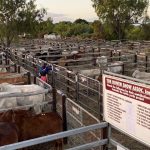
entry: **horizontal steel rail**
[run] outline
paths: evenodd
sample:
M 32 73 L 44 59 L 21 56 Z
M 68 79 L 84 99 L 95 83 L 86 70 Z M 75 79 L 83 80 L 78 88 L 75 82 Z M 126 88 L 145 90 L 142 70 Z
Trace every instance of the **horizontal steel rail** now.
M 72 148 L 66 149 L 69 150 L 84 150 L 97 147 L 100 146 L 108 144 L 108 139 L 104 139 L 102 140 L 101 140 L 93 142 L 86 144 L 82 145 Z
M 95 103 L 98 104 L 98 100 L 95 100 L 95 98 L 90 98 L 89 95 L 86 95 L 80 92 L 78 92 L 78 94 L 89 99 L 90 100 Z
M 79 105 L 73 101 L 69 98 L 67 98 L 67 102 L 68 101 L 83 111 L 96 121 L 100 123 L 100 121 L 94 116 L 85 109 L 83 108 Z
M 27 147 L 30 146 L 31 146 L 44 143 L 56 140 L 62 138 L 71 136 L 83 133 L 88 132 L 92 130 L 100 129 L 108 127 L 108 123 L 107 122 L 104 122 L 100 123 L 88 126 L 75 129 L 63 132 L 58 133 L 56 134 L 45 136 L 39 138 L 33 139 L 30 140 L 17 143 L 4 146 L 0 147 L 0 150 L 14 150 Z
M 13 68 L 15 64 L 11 64 L 9 65 L 0 65 L 0 68 L 9 68 L 13 66 Z
M 79 82 L 78 84 L 80 85 L 78 86 L 85 87 L 89 90 L 96 92 L 94 93 L 99 93 L 99 91 L 92 88 L 87 85 L 82 84 L 84 83 Z
M 129 150 L 129 149 L 123 146 L 119 143 L 112 139 L 109 139 L 109 142 L 116 147 L 119 146 L 124 150 Z
M 111 72 L 104 71 L 104 74 L 106 74 L 114 76 L 119 77 L 123 79 L 128 79 L 129 80 L 138 82 L 150 85 L 150 81 L 146 81 L 134 78 L 126 76 L 120 74 L 116 74 Z
M 76 89 L 71 86 L 70 86 L 62 81 L 58 80 L 55 82 L 60 83 L 66 87 L 67 87 L 72 90 L 75 91 Z M 58 88 L 58 87 L 57 86 L 57 88 Z

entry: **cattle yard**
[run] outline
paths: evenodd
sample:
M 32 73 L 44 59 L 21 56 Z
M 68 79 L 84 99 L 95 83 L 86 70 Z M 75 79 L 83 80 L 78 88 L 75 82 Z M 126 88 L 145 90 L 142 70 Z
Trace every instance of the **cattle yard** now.
M 29 45 L 29 41 L 21 44 L 21 47 L 12 46 L 12 48 L 2 48 L 3 54 L 1 55 L 0 68 L 4 68 L 10 73 L 0 73 L 0 79 L 1 75 L 6 74 L 2 82 L 3 84 L 7 79 L 12 84 L 35 84 L 39 85 L 45 89 L 46 97 L 46 101 L 42 102 L 44 112 L 56 112 L 61 116 L 63 127 L 62 125 L 63 132 L 45 137 L 41 137 L 36 139 L 0 148 L 1 149 L 16 149 L 34 145 L 63 138 L 65 144 L 64 149 L 106 149 L 106 145 L 109 141 L 109 146 L 120 146 L 126 149 L 126 148 L 122 146 L 111 138 L 111 126 L 106 122 L 102 122 L 103 118 L 103 90 L 102 75 L 104 71 L 114 72 L 111 75 L 123 78 L 131 79 L 133 81 L 146 83 L 138 80 L 143 78 L 133 79 L 133 72 L 137 69 L 141 72 L 149 72 L 150 68 L 149 46 L 150 42 L 142 41 L 144 42 L 129 42 L 121 43 L 117 41 L 108 42 L 100 41 L 52 41 L 34 40 Z M 116 131 L 112 130 L 112 136 L 116 138 L 122 144 L 132 149 L 140 150 L 141 149 L 148 150 L 149 148 L 136 143 L 137 147 L 129 144 L 131 141 L 135 143 L 134 141 L 120 134 Z M 48 84 L 39 79 L 35 71 L 35 66 L 41 66 L 44 62 L 51 66 L 52 68 L 48 75 Z M 31 91 L 25 94 L 17 95 L 20 96 L 25 96 L 34 95 L 35 93 Z M 30 148 L 32 149 L 42 149 L 44 148 L 39 146 Z M 120 141 L 120 136 L 126 140 L 124 141 Z M 44 149 L 48 149 L 47 144 Z M 15 94 L 10 96 L 16 96 Z M 31 108 L 31 105 L 27 106 Z

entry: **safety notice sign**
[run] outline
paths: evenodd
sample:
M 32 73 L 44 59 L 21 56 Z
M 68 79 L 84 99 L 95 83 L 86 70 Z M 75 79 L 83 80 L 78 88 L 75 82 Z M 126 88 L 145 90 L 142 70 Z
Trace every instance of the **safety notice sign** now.
M 106 121 L 130 135 L 150 146 L 150 86 L 140 83 L 129 80 L 116 77 L 109 75 L 103 75 L 103 91 L 104 99 L 103 97 L 104 107 L 104 117 Z

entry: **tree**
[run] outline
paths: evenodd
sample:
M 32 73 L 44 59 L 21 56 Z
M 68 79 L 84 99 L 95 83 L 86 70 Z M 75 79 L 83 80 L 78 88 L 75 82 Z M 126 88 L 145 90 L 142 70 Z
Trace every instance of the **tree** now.
M 148 4 L 148 0 L 92 0 L 93 2 L 93 6 L 100 20 L 104 23 L 108 24 L 111 29 L 112 33 L 116 33 L 115 34 L 118 39 L 124 39 L 125 37 L 125 31 L 129 26 L 131 24 L 138 20 L 144 13 L 145 10 L 147 10 Z
M 94 36 L 97 38 L 104 38 L 105 35 L 104 34 L 103 26 L 101 22 L 99 20 L 95 20 L 92 24 L 92 27 L 94 32 Z
M 55 32 L 60 35 L 62 36 L 60 37 L 66 37 L 70 26 L 71 26 L 72 23 L 70 22 L 69 22 L 64 21 L 60 22 L 56 24 L 55 23 L 54 32 Z
M 90 25 L 89 24 L 85 24 L 73 23 L 68 29 L 67 35 L 70 36 L 75 36 L 84 35 L 82 34 L 87 35 L 93 33 L 93 31 Z
M 45 13 L 46 13 L 45 9 L 41 9 L 41 10 L 36 9 L 35 0 L 0 0 L 0 40 L 8 46 L 10 46 L 11 43 L 14 38 L 18 36 L 18 34 L 25 33 L 25 32 L 32 33 L 35 29 L 35 23 L 36 25 L 38 21 L 42 21 L 42 17 L 43 18 Z
M 89 36 L 92 32 L 93 34 L 93 28 L 92 30 L 91 24 L 78 23 L 74 23 L 63 21 L 62 22 L 56 23 L 54 27 L 54 30 L 53 31 L 58 34 L 62 36 L 63 37 L 79 36 L 82 36 L 83 34 L 83 37 Z
M 138 26 L 132 26 L 127 32 L 127 38 L 131 40 L 142 40 L 143 36 L 142 33 L 142 29 L 140 25 Z
M 82 19 L 78 18 L 80 19 L 77 19 L 73 22 L 76 24 L 89 24 L 86 20 Z
M 44 34 L 49 34 L 53 33 L 54 26 L 53 21 L 50 17 L 45 21 L 41 21 L 43 22 L 38 23 L 37 27 L 36 34 L 38 34 L 38 37 L 40 34 L 40 37 L 43 37 Z
M 150 40 L 150 20 L 149 16 L 146 16 L 144 19 L 142 26 L 143 38 L 145 40 Z

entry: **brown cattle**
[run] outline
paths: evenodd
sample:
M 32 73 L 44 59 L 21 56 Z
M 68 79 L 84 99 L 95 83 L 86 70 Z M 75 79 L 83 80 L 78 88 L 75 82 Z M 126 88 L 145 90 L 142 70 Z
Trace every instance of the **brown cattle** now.
M 18 130 L 16 125 L 12 123 L 2 122 L 0 122 L 0 146 L 2 146 L 15 143 L 18 142 Z
M 0 122 L 15 123 L 17 126 L 19 130 L 18 133 L 19 140 L 20 138 L 20 126 L 22 125 L 21 118 L 26 117 L 30 117 L 34 114 L 30 111 L 28 110 L 9 110 L 5 112 L 1 112 L 0 115 Z
M 57 133 L 62 131 L 62 120 L 58 114 L 54 112 L 49 112 L 51 113 L 47 113 L 34 116 L 26 118 L 22 118 L 21 135 L 21 140 L 27 140 L 39 137 L 48 135 Z M 55 144 L 55 148 L 61 150 L 63 149 L 63 141 L 64 140 L 60 139 L 53 142 Z
M 25 117 L 30 117 L 34 115 L 34 113 L 30 110 L 7 110 L 9 111 L 1 112 L 0 113 L 0 122 L 9 122 L 16 123 L 19 127 L 21 123 L 21 119 Z
M 36 115 L 31 112 L 32 111 L 26 110 L 11 110 L 1 113 L 0 114 L 0 122 L 2 122 L 15 123 L 18 127 L 19 130 L 18 135 L 19 141 L 22 141 L 31 139 L 48 135 L 57 133 L 62 131 L 62 120 L 60 116 L 57 113 L 53 112 L 42 114 Z M 61 150 L 63 149 L 63 140 L 61 139 L 51 142 L 55 144 L 55 148 Z

